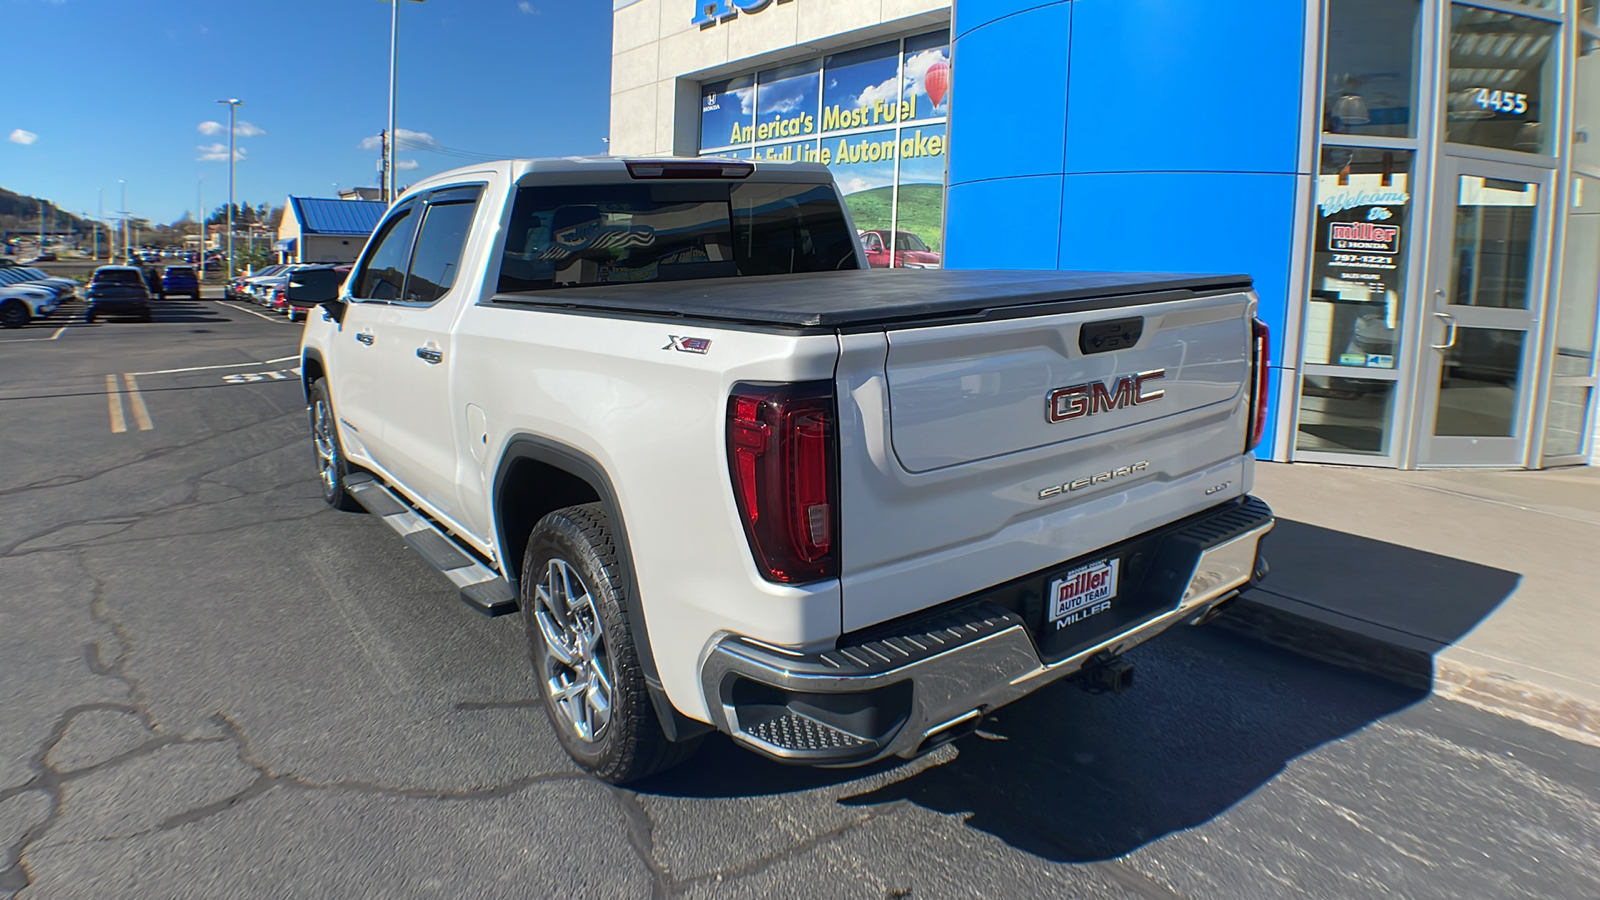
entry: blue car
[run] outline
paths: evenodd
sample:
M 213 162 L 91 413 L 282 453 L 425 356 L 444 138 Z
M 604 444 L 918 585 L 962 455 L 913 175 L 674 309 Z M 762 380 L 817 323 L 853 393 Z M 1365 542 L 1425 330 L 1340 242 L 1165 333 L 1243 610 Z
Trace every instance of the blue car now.
M 198 277 L 194 268 L 187 266 L 170 266 L 165 269 L 157 295 L 163 300 L 173 294 L 190 296 L 193 300 L 199 300 L 201 291 Z

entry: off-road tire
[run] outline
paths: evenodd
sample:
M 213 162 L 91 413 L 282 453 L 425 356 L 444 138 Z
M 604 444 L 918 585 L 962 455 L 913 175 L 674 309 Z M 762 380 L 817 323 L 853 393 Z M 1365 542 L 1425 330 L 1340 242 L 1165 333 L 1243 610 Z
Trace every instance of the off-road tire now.
M 31 313 L 26 303 L 21 300 L 13 298 L 0 305 L 0 327 L 7 328 L 19 328 L 28 324 L 31 320 Z
M 529 658 L 547 716 L 559 742 L 577 764 L 605 782 L 623 784 L 641 779 L 685 761 L 698 747 L 699 737 L 677 743 L 666 739 L 646 686 L 635 642 L 622 606 L 624 601 L 619 552 L 604 511 L 597 502 L 559 509 L 544 516 L 534 528 L 525 547 L 519 593 Z M 536 621 L 536 589 L 553 559 L 565 562 L 582 581 L 600 621 L 612 685 L 610 719 L 589 741 L 584 739 L 566 719 L 547 687 L 548 646 Z
M 346 483 L 351 471 L 338 436 L 337 421 L 325 378 L 317 378 L 310 388 L 309 416 L 313 439 L 313 455 L 318 468 L 318 479 L 324 501 L 330 506 L 341 511 L 358 512 L 364 508 L 346 491 Z

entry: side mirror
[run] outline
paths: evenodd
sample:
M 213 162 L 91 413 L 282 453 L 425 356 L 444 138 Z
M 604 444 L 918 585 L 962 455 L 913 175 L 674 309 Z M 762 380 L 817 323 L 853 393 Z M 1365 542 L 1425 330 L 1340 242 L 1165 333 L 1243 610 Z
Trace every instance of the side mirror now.
M 290 306 L 299 309 L 309 309 L 337 299 L 339 287 L 342 280 L 335 272 L 324 270 L 308 272 L 292 276 L 285 286 L 285 299 Z
M 347 307 L 346 303 L 337 299 L 331 299 L 318 304 L 323 310 L 326 317 L 330 318 L 335 322 L 341 324 Z

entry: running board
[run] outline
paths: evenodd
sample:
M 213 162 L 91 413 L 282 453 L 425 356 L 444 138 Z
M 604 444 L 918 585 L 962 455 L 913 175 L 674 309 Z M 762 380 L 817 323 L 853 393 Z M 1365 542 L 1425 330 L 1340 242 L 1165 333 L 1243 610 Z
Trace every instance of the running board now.
M 346 491 L 371 514 L 378 517 L 398 533 L 412 549 L 459 588 L 461 600 L 474 609 L 490 617 L 518 612 L 517 594 L 507 581 L 471 554 L 465 551 L 432 523 L 419 514 L 370 474 L 356 471 L 346 477 Z

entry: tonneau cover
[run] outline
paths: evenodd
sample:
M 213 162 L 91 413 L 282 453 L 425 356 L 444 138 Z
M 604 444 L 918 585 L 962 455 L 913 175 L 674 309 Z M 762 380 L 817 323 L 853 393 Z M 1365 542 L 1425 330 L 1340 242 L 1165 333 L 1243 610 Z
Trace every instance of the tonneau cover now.
M 1227 275 L 1025 270 L 937 270 L 871 269 L 754 277 L 738 277 L 631 284 L 606 284 L 494 295 L 491 303 L 700 319 L 761 326 L 832 329 L 975 317 L 1004 308 L 1067 303 L 1078 309 L 1111 307 L 1140 302 L 1140 295 L 1175 292 L 1200 293 L 1250 289 L 1252 280 L 1246 275 Z

